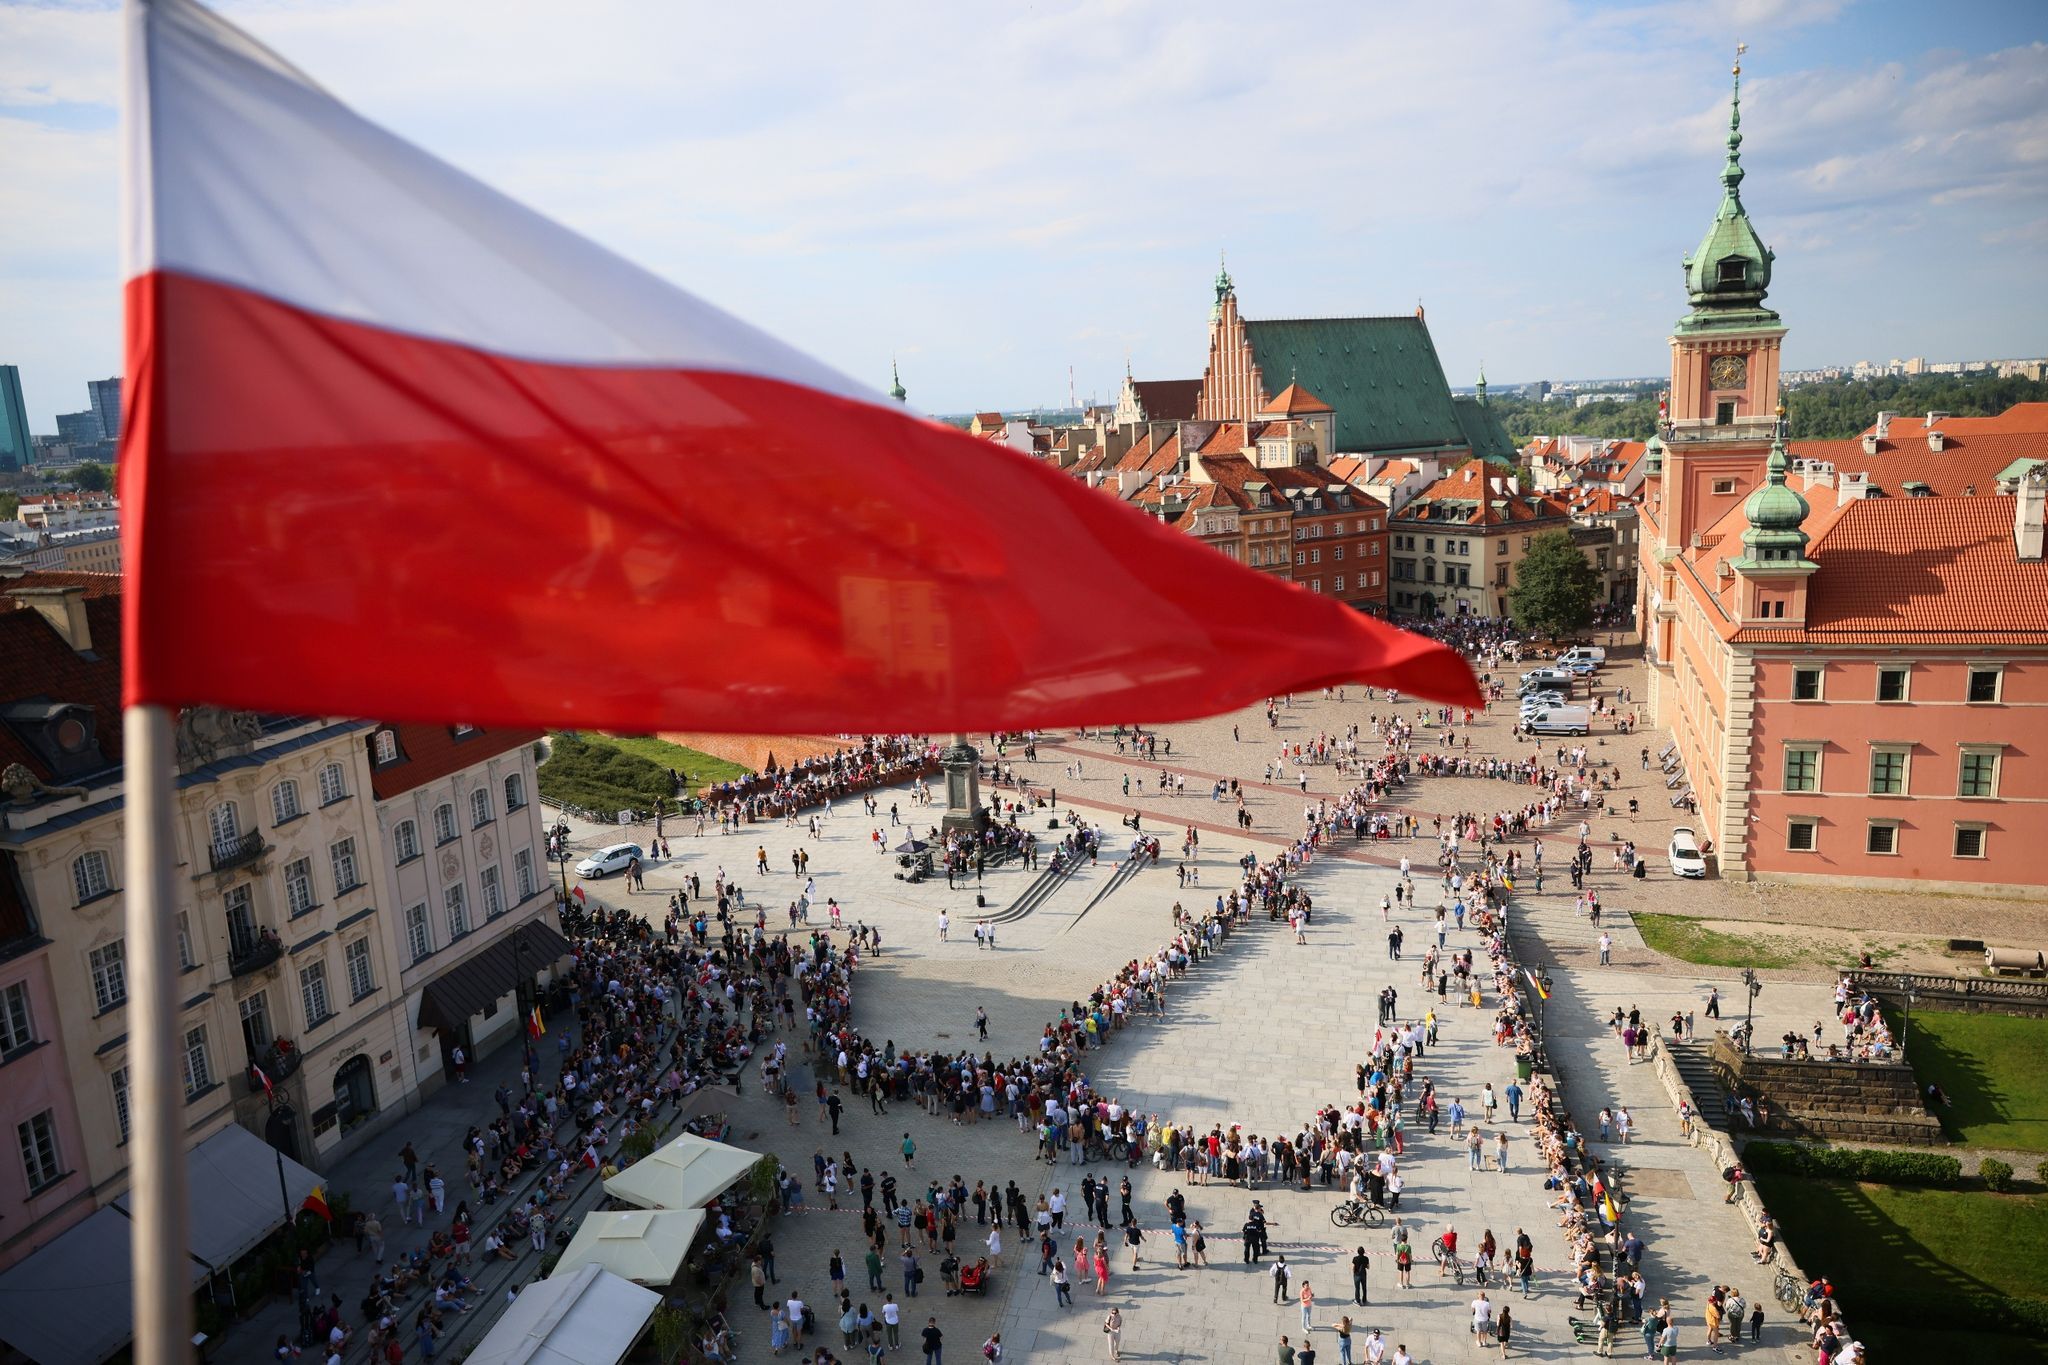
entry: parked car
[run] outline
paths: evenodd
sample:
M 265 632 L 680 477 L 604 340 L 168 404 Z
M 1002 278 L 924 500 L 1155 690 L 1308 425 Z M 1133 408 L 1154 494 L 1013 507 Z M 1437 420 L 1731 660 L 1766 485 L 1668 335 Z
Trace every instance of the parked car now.
M 1525 695 L 1533 691 L 1554 689 L 1568 692 L 1576 679 L 1570 672 L 1560 669 L 1551 668 L 1538 670 L 1521 675 L 1519 689 Z
M 1568 699 L 1564 694 L 1554 691 L 1539 691 L 1523 697 L 1520 703 L 1520 711 L 1525 717 L 1532 712 L 1568 704 Z
M 1533 734 L 1585 735 L 1590 732 L 1590 710 L 1584 706 L 1565 705 L 1539 710 L 1524 716 L 1522 728 Z
M 1599 667 L 1606 662 L 1607 652 L 1603 647 L 1584 645 L 1573 647 L 1559 656 L 1557 662 L 1560 666 L 1578 662 L 1587 662 Z
M 1600 665 L 1589 660 L 1575 660 L 1559 665 L 1562 669 L 1575 677 L 1584 678 L 1591 677 L 1598 669 Z
M 605 847 L 579 862 L 575 869 L 577 876 L 587 878 L 600 878 L 612 873 L 624 871 L 633 860 L 645 860 L 641 846 L 630 843 L 621 843 Z
M 1694 830 L 1688 827 L 1677 827 L 1672 832 L 1668 848 L 1668 857 L 1673 875 L 1684 878 L 1705 878 L 1706 866 Z

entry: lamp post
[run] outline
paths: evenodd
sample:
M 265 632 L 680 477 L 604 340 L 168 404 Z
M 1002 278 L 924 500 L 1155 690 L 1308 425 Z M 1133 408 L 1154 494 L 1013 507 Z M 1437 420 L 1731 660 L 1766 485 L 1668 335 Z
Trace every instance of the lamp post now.
M 1906 1052 L 1906 1043 L 1910 1028 L 1910 1012 L 1917 999 L 1917 994 L 1915 988 L 1909 984 L 1905 992 L 1906 1010 L 1902 1022 L 1902 1026 L 1898 1051 L 1902 1062 L 1905 1058 Z
M 1752 1050 L 1753 1038 L 1753 1004 L 1763 987 L 1752 968 L 1743 968 L 1741 976 L 1746 988 L 1746 996 L 1743 1050 L 1746 1053 Z

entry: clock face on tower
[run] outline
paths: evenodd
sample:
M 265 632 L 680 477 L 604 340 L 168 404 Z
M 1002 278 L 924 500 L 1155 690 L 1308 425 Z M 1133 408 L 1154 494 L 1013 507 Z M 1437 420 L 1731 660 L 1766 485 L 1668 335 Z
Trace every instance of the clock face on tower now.
M 1723 355 L 1713 360 L 1709 372 L 1710 387 L 1717 390 L 1744 389 L 1746 381 L 1746 363 L 1744 357 L 1737 355 Z

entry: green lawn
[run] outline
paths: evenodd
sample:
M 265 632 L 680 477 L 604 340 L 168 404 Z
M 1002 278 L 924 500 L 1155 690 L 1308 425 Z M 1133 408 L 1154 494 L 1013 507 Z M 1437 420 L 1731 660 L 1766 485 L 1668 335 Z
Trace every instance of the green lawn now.
M 1937 1084 L 1950 1096 L 1951 1106 L 1939 1115 L 1950 1136 L 1975 1145 L 2048 1153 L 2048 1019 L 1924 1010 L 1914 1010 L 1908 1027 L 1907 1052 L 1920 1085 Z
M 1785 939 L 1741 936 L 1706 928 L 1698 918 L 1638 912 L 1633 918 L 1647 945 L 1653 950 L 1691 963 L 1727 967 L 1781 968 L 1799 965 L 1803 956 Z
M 665 768 L 673 768 L 687 775 L 689 790 L 693 792 L 709 784 L 727 781 L 750 775 L 752 770 L 735 763 L 653 737 L 604 734 L 600 736 L 586 736 L 612 745 L 630 754 L 645 758 Z
M 2048 1298 L 2048 1198 L 1818 1180 L 1758 1172 L 1758 1193 L 1784 1226 L 1787 1239 L 1810 1274 L 1827 1273 L 1835 1282 L 1853 1332 L 1885 1347 L 1884 1358 L 1909 1359 L 1908 1326 L 1896 1340 L 1889 1338 L 1883 1318 L 1913 1317 L 1914 1304 L 1961 1293 Z M 2003 1353 L 1970 1357 L 1981 1359 L 2048 1359 L 2048 1354 L 2024 1355 L 2017 1337 L 1995 1337 Z M 1934 1358 L 1964 1359 L 1950 1351 Z

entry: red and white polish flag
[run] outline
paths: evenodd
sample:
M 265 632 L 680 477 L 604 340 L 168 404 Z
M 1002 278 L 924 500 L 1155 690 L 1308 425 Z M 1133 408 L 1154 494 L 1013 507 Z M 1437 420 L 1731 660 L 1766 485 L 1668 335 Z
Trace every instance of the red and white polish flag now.
M 127 700 L 410 719 L 771 732 L 978 729 L 1207 714 L 1269 694 L 1362 679 L 1455 703 L 1479 701 L 1471 671 L 1452 652 L 1245 568 L 1036 462 L 928 421 L 535 213 L 356 115 L 270 51 L 191 0 L 128 0 L 125 184 L 126 400 L 120 464 L 125 520 Z

